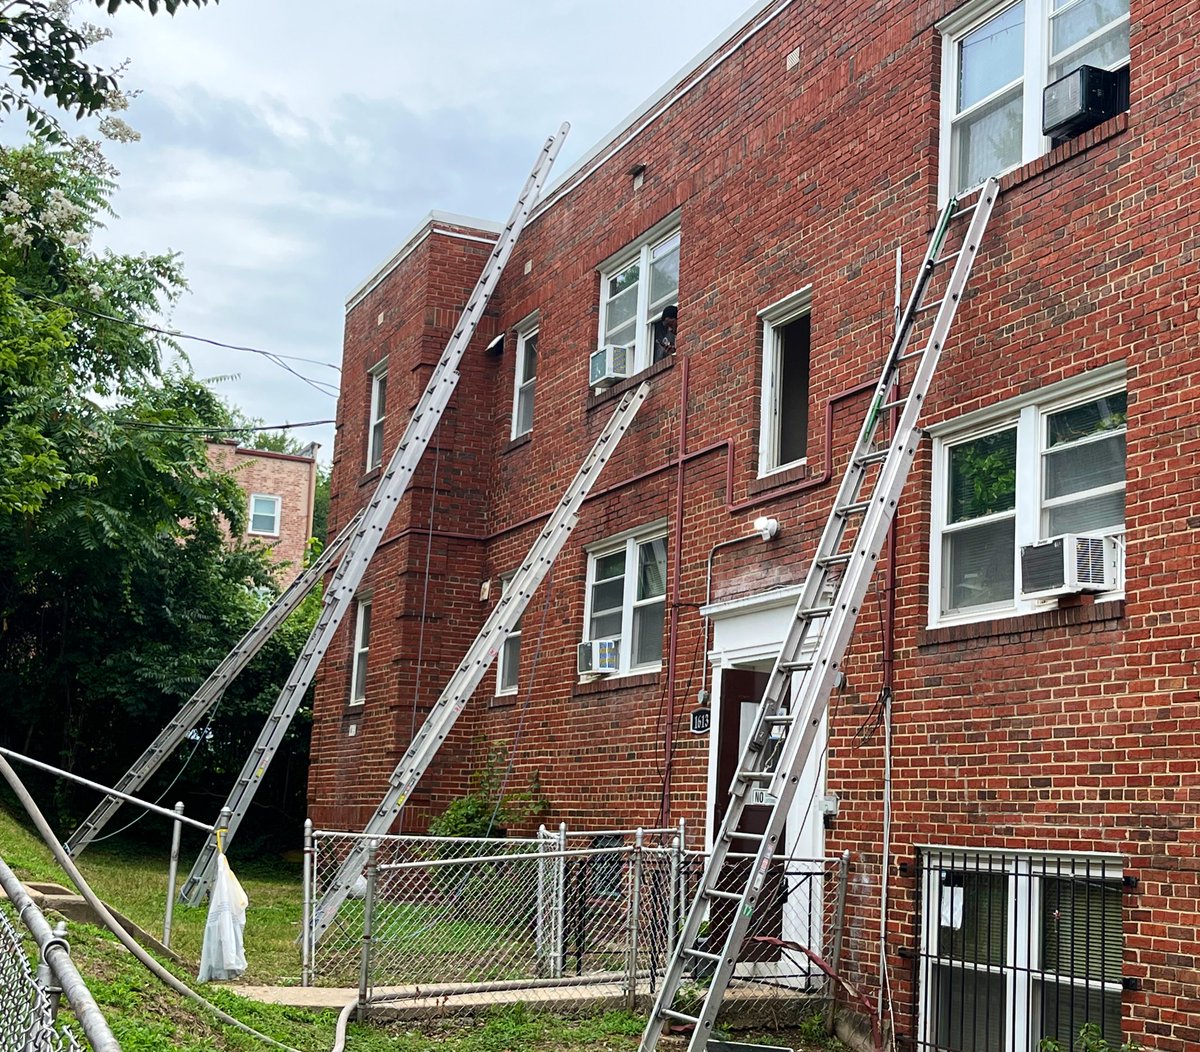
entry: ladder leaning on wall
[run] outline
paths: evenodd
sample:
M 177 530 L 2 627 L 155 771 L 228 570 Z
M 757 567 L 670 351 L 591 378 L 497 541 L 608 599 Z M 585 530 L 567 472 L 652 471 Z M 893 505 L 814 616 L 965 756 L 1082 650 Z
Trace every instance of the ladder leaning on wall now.
M 651 1052 L 670 1023 L 691 1028 L 688 1052 L 705 1049 L 767 877 L 801 774 L 815 745 L 832 690 L 841 676 L 842 660 L 921 438 L 918 419 L 998 193 L 998 181 L 989 178 L 974 205 L 961 210 L 953 199 L 939 217 L 805 580 L 793 618 L 756 713 L 753 729 L 738 761 L 726 813 L 642 1039 L 639 1052 Z M 753 790 L 765 791 L 769 812 L 764 832 L 740 829 Z M 686 975 L 699 964 L 713 970 L 711 982 L 700 998 L 679 997 Z M 727 922 L 726 934 L 715 953 L 700 943 L 701 923 L 715 916 Z M 954 219 L 972 214 L 960 249 L 946 252 L 945 243 Z M 929 311 L 937 311 L 922 349 L 908 351 L 915 327 Z M 941 295 L 925 303 L 934 276 L 948 263 L 954 264 Z M 793 705 L 785 704 L 788 689 L 796 673 L 800 678 Z M 894 410 L 899 415 L 894 433 L 888 438 L 885 421 Z
M 297 576 L 239 641 L 174 717 L 113 787 L 122 793 L 134 794 L 141 788 L 220 700 L 228 686 L 259 652 L 267 641 L 312 590 L 346 547 L 364 513 L 360 511 L 304 572 Z M 76 857 L 91 843 L 121 806 L 122 800 L 115 796 L 105 796 L 68 839 L 65 846 L 68 853 Z
M 271 761 L 279 747 L 311 681 L 353 599 L 374 554 L 458 383 L 459 365 L 519 235 L 529 217 L 569 128 L 565 122 L 554 137 L 547 139 L 465 307 L 453 333 L 368 504 L 324 596 L 322 610 L 226 803 L 230 815 L 225 843 L 231 842 Z M 210 841 L 202 849 L 180 891 L 180 901 L 197 906 L 211 884 L 218 849 Z
M 313 912 L 312 933 L 313 945 L 321 938 L 362 872 L 367 855 L 367 836 L 386 834 L 418 782 L 440 749 L 469 699 L 525 611 L 526 605 L 545 577 L 579 519 L 582 504 L 648 395 L 649 383 L 645 382 L 625 393 L 501 597 L 389 779 L 389 790 L 364 830 L 366 836 L 353 847 Z

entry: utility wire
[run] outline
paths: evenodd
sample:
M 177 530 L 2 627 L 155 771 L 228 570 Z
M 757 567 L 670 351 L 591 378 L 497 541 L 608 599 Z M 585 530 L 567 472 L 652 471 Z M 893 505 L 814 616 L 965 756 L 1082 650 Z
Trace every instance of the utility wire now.
M 325 419 L 275 425 L 259 425 L 216 427 L 207 427 L 161 424 L 132 420 L 119 420 L 115 421 L 118 425 L 135 429 L 172 432 L 212 434 L 221 433 L 237 433 L 270 432 L 332 424 L 336 423 L 336 419 Z

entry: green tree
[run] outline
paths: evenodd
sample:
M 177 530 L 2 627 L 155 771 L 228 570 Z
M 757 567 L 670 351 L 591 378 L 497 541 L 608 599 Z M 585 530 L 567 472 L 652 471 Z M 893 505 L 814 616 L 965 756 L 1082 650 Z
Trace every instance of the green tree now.
M 120 88 L 120 69 L 105 70 L 87 63 L 85 56 L 87 49 L 108 35 L 108 31 L 92 24 L 73 25 L 70 0 L 11 0 L 0 7 L 0 45 L 7 57 L 7 79 L 0 83 L 0 110 L 23 114 L 36 134 L 54 139 L 66 138 L 58 117 L 38 99 L 39 94 L 59 109 L 83 117 L 124 107 Z M 157 13 L 160 8 L 173 15 L 180 6 L 204 6 L 206 0 L 118 0 L 95 0 L 96 7 L 112 13 L 129 4 Z

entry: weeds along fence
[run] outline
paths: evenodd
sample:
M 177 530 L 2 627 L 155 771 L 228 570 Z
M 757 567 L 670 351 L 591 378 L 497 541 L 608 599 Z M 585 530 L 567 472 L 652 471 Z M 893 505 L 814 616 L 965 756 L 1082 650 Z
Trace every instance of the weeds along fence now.
M 363 997 L 387 987 L 440 997 L 442 1010 L 453 1010 L 453 994 L 470 994 L 470 1004 L 517 1000 L 562 1004 L 567 997 L 633 997 L 657 991 L 704 868 L 704 855 L 684 850 L 681 829 L 576 831 L 561 827 L 528 839 L 482 840 L 403 836 L 373 837 L 370 868 L 313 949 L 307 978 L 321 985 L 358 986 Z M 836 963 L 848 858 L 813 859 L 781 858 L 772 866 L 767 889 L 735 973 L 735 983 L 767 998 L 827 993 L 824 972 L 804 950 Z M 350 851 L 362 843 L 363 835 L 322 831 L 314 833 L 311 902 L 318 902 Z M 717 939 L 729 918 L 709 917 L 710 939 Z M 698 971 L 692 978 L 700 985 L 708 977 Z
M 0 1052 L 77 1052 L 86 1048 L 99 1052 L 119 1052 L 119 1047 L 99 1009 L 70 958 L 64 925 L 54 930 L 5 862 L 0 858 L 0 884 L 17 918 L 0 907 Z M 56 1020 L 61 996 L 65 996 L 87 1039 L 81 1038 Z M 41 964 L 34 970 L 30 963 L 20 929 L 26 927 L 39 951 Z

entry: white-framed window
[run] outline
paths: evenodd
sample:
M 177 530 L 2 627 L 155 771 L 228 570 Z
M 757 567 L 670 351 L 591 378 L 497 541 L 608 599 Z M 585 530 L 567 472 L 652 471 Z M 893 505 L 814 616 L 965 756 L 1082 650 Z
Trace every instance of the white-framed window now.
M 939 188 L 943 199 L 977 185 L 989 177 L 1028 162 L 1048 151 L 1051 141 L 1042 134 L 1043 88 L 1084 64 L 1115 70 L 1129 63 L 1129 0 L 973 0 L 938 25 L 942 35 L 942 117 Z
M 517 331 L 511 437 L 516 438 L 532 431 L 534 415 L 534 401 L 538 363 L 537 354 L 539 331 L 536 323 Z
M 600 323 L 599 344 L 629 347 L 632 352 L 630 373 L 637 372 L 674 352 L 675 326 L 663 320 L 663 311 L 669 307 L 677 307 L 679 288 L 679 260 L 681 237 L 676 216 L 652 228 L 648 234 L 607 261 L 601 266 Z
M 780 469 L 802 463 L 806 460 L 809 423 L 809 393 L 812 291 L 811 286 L 807 286 L 759 312 L 762 323 L 763 352 L 762 357 L 759 456 L 759 477 Z
M 385 358 L 370 371 L 370 402 L 366 464 L 366 469 L 370 470 L 382 464 L 384 452 L 384 430 L 387 411 L 387 362 Z
M 1118 856 L 1073 854 L 1049 855 L 977 851 L 949 848 L 921 848 L 921 910 L 919 1046 L 962 1052 L 1040 1052 L 1044 1039 L 1055 1040 L 1062 1049 L 1074 1049 L 1085 1024 L 1095 1025 L 1114 1048 L 1120 1042 L 1123 944 L 1123 863 Z
M 260 494 L 252 494 L 249 499 L 249 533 L 259 535 L 278 536 L 280 531 L 280 518 L 281 498 L 277 496 Z
M 514 695 L 518 692 L 522 625 L 523 616 L 505 639 L 497 656 L 496 667 L 496 696 Z M 507 593 L 513 578 L 513 573 L 501 577 L 501 596 Z
M 977 620 L 1039 610 L 1040 601 L 1020 598 L 1020 547 L 1061 534 L 1122 535 L 1124 529 L 1126 421 L 1126 398 L 1123 370 L 1106 370 L 1063 383 L 931 430 L 934 436 L 933 510 L 930 624 Z M 1123 557 L 1118 568 L 1118 588 L 1123 585 Z
M 371 598 L 362 598 L 357 601 L 354 639 L 352 655 L 351 672 L 350 705 L 361 705 L 366 701 L 366 695 L 371 626 L 372 602 Z
M 661 666 L 667 565 L 665 531 L 660 527 L 605 542 L 589 551 L 585 608 L 585 640 L 612 639 L 618 642 L 619 674 L 656 669 Z

